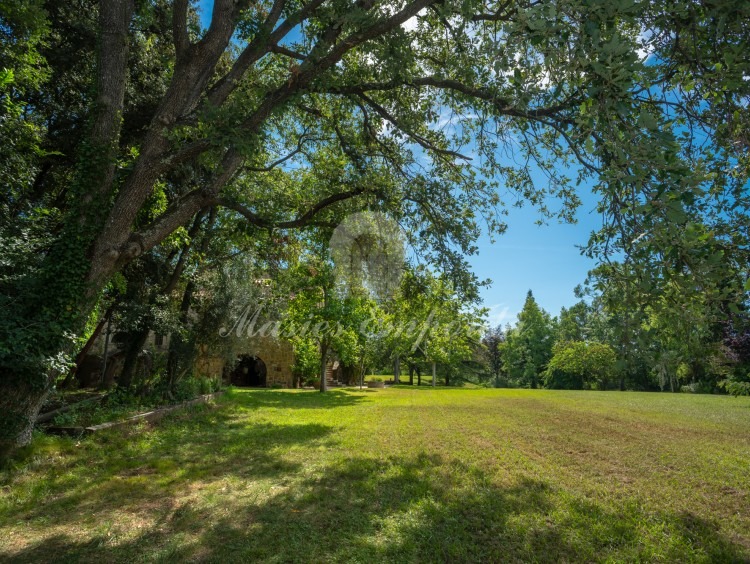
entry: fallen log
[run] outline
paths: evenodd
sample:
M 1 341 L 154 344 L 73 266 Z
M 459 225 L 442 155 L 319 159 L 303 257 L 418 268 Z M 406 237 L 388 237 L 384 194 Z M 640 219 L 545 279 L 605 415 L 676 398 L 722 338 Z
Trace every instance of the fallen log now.
M 161 419 L 169 413 L 177 410 L 196 405 L 208 403 L 213 399 L 223 394 L 225 392 L 218 392 L 199 396 L 192 400 L 142 413 L 127 418 L 123 420 L 104 423 L 102 424 L 84 427 L 80 426 L 51 426 L 44 428 L 45 432 L 56 435 L 76 436 L 89 435 L 104 430 L 122 427 L 142 421 L 151 422 L 155 422 Z
M 94 397 L 87 398 L 81 401 L 63 406 L 59 408 L 39 415 L 36 420 L 37 423 L 42 423 L 50 420 L 60 414 L 87 403 L 95 401 L 101 401 L 107 394 L 101 394 Z

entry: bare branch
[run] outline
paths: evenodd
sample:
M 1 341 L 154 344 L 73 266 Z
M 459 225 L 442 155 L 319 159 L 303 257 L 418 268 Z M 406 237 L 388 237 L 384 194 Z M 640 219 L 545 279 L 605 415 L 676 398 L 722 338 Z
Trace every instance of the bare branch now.
M 316 138 L 306 136 L 307 130 L 301 134 L 298 140 L 297 147 L 292 151 L 286 155 L 274 161 L 270 164 L 264 167 L 243 167 L 243 170 L 254 172 L 268 172 L 292 158 L 296 155 L 303 152 L 304 144 L 308 141 L 314 141 Z
M 492 21 L 490 22 L 508 21 L 513 14 L 507 11 L 511 6 L 512 2 L 507 0 L 502 4 L 492 13 L 484 13 L 476 14 L 471 17 L 471 20 L 476 22 L 481 21 Z
M 416 141 L 422 147 L 430 151 L 444 155 L 469 161 L 472 160 L 471 157 L 466 156 L 454 151 L 438 147 L 424 137 L 408 130 L 401 125 L 397 119 L 393 116 L 383 107 L 363 93 L 358 95 L 382 117 Z
M 548 107 L 523 110 L 512 107 L 509 101 L 501 97 L 490 89 L 478 87 L 473 87 L 452 79 L 439 78 L 434 76 L 424 76 L 405 81 L 393 81 L 378 83 L 362 83 L 357 85 L 333 87 L 319 90 L 335 94 L 354 94 L 358 95 L 370 91 L 384 91 L 407 87 L 417 87 L 424 86 L 458 92 L 470 97 L 489 102 L 497 113 L 504 115 L 528 118 L 535 118 L 554 115 L 575 105 L 576 101 L 572 99 L 563 104 Z
M 280 54 L 295 59 L 302 60 L 306 60 L 306 55 L 299 53 L 285 47 L 277 45 L 270 46 L 270 51 L 274 53 Z

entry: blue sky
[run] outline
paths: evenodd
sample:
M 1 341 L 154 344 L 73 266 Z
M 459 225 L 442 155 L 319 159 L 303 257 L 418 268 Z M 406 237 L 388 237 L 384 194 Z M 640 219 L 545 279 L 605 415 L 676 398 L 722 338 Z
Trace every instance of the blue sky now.
M 511 208 L 505 220 L 508 225 L 507 233 L 496 238 L 494 244 L 486 234 L 478 242 L 479 254 L 467 258 L 480 279 L 492 279 L 492 285 L 481 292 L 486 307 L 490 309 L 489 323 L 493 324 L 513 322 L 521 309 L 528 290 L 532 290 L 539 304 L 553 315 L 557 315 L 563 306 L 570 306 L 577 301 L 574 295 L 575 286 L 584 282 L 588 271 L 595 266 L 594 261 L 583 256 L 575 246 L 585 244 L 590 233 L 601 225 L 601 219 L 595 210 L 595 198 L 585 187 L 579 195 L 583 203 L 577 214 L 578 224 L 562 224 L 552 221 L 545 225 L 536 225 L 540 215 L 533 207 Z M 208 27 L 213 0 L 198 0 L 202 24 Z M 569 176 L 575 177 L 574 171 L 569 169 Z
M 591 193 L 581 194 L 583 203 L 577 214 L 578 223 L 573 225 L 554 222 L 540 226 L 535 224 L 540 215 L 532 207 L 512 208 L 506 220 L 508 228 L 505 234 L 496 238 L 493 244 L 486 235 L 478 242 L 479 254 L 468 259 L 479 278 L 489 278 L 493 280 L 491 287 L 481 290 L 485 306 L 491 309 L 489 321 L 492 325 L 514 321 L 517 314 L 522 308 L 528 289 L 532 291 L 538 303 L 553 315 L 557 315 L 561 307 L 573 305 L 577 300 L 574 295 L 575 286 L 584 282 L 588 271 L 595 266 L 594 262 L 581 254 L 576 245 L 585 244 L 591 231 L 601 226 L 601 219 L 595 210 L 595 202 Z

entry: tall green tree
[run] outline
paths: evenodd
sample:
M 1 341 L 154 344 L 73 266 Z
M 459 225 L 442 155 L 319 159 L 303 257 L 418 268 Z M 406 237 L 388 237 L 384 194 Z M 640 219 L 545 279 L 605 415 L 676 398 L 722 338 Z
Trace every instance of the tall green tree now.
M 411 370 L 419 367 L 418 380 L 420 385 L 422 368 L 427 367 L 431 372 L 433 364 L 440 365 L 444 374 L 459 373 L 463 362 L 470 360 L 480 340 L 479 328 L 486 311 L 478 305 L 477 300 L 461 295 L 447 276 L 434 273 L 423 267 L 411 267 L 406 270 L 399 289 L 394 298 L 382 306 L 385 314 L 375 333 L 379 335 L 389 360 L 398 356 Z
M 493 378 L 495 387 L 500 387 L 504 371 L 503 360 L 501 352 L 501 345 L 506 341 L 506 336 L 501 325 L 488 328 L 482 339 L 482 343 L 483 347 L 482 354 Z
M 541 373 L 546 369 L 551 356 L 554 339 L 554 326 L 550 315 L 538 305 L 531 291 L 529 290 L 515 327 L 506 332 L 506 340 L 501 347 L 505 369 L 508 375 L 516 384 L 524 387 L 537 388 L 540 382 Z
M 369 320 L 376 317 L 376 305 L 366 293 L 359 288 L 343 287 L 335 277 L 333 265 L 323 250 L 323 254 L 306 256 L 288 272 L 289 288 L 292 292 L 284 315 L 283 332 L 291 341 L 296 351 L 303 354 L 298 368 L 306 371 L 309 366 L 309 356 L 313 343 L 318 352 L 318 373 L 321 393 L 327 391 L 326 373 L 329 360 L 336 358 L 345 366 L 359 366 L 360 371 L 364 369 L 364 361 L 368 353 L 368 334 L 363 329 Z

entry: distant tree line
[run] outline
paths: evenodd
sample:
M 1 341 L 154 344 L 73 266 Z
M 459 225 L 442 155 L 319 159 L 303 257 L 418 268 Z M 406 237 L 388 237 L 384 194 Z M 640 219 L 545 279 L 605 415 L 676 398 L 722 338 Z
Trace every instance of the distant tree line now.
M 711 303 L 703 293 L 697 301 L 685 303 L 682 299 L 671 303 L 664 295 L 656 297 L 642 294 L 643 303 L 626 302 L 612 294 L 617 288 L 598 293 L 591 289 L 607 275 L 607 269 L 598 268 L 591 273 L 588 287 L 576 289 L 582 300 L 553 317 L 540 307 L 530 290 L 515 325 L 499 326 L 488 330 L 482 339 L 486 383 L 501 387 L 513 387 L 566 389 L 682 391 L 708 393 L 750 394 L 750 327 L 747 315 L 747 303 L 724 308 L 721 303 Z

